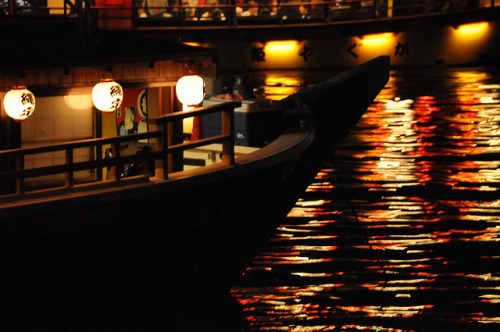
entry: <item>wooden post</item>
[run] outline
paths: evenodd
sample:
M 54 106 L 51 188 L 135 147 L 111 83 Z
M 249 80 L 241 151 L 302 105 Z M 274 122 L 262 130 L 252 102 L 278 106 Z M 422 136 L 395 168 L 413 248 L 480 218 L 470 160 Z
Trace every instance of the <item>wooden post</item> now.
M 115 142 L 113 145 L 114 155 L 115 160 L 115 164 L 112 170 L 113 174 L 114 172 L 115 181 L 119 181 L 121 176 L 121 167 L 119 162 L 120 154 L 120 144 L 119 142 Z
M 95 122 L 95 138 L 101 138 L 103 134 L 103 125 L 102 112 L 97 110 L 94 106 L 93 110 Z M 99 144 L 95 146 L 95 158 L 98 160 L 102 160 L 103 153 L 102 148 L 103 148 L 102 144 Z M 103 180 L 103 171 L 102 167 L 98 167 L 96 171 L 96 180 L 101 181 Z
M 169 167 L 169 155 L 167 152 L 169 144 L 169 133 L 168 128 L 169 124 L 166 120 L 162 125 L 162 149 L 159 151 L 163 151 L 163 167 L 162 165 L 163 174 L 162 178 L 165 180 L 168 179 Z
M 19 194 L 24 194 L 25 192 L 24 179 L 24 175 L 21 174 L 17 179 L 16 189 L 16 193 Z M 25 154 L 21 153 L 16 156 L 16 170 L 20 172 L 24 171 L 24 155 Z
M 9 0 L 8 2 L 9 14 L 11 15 L 15 15 L 16 13 L 16 7 L 15 0 Z
M 160 88 L 159 99 L 160 111 L 160 115 L 172 113 L 177 111 L 176 103 L 175 88 L 174 86 L 169 86 Z M 168 124 L 168 131 L 163 132 L 166 134 L 168 133 L 168 145 L 179 144 L 183 142 L 182 119 L 177 121 L 173 121 Z M 168 168 L 168 172 L 175 172 L 183 170 L 183 151 L 176 151 L 178 152 L 171 153 L 169 157 Z
M 163 158 L 155 160 L 155 178 L 160 179 L 168 179 L 168 169 L 167 171 L 168 163 L 168 156 L 166 152 L 166 148 L 168 144 L 166 129 L 167 128 L 166 123 L 160 123 L 156 121 L 152 120 L 148 123 L 149 127 L 149 131 L 153 132 L 154 131 L 161 131 L 161 136 L 157 138 L 154 138 L 152 142 L 155 147 L 155 151 L 163 153 Z
M 222 162 L 228 165 L 234 165 L 235 161 L 234 156 L 234 109 L 231 109 L 222 111 L 222 135 L 230 135 L 230 140 L 223 142 L 222 151 Z
M 66 150 L 66 163 L 69 167 L 69 169 L 66 174 L 66 186 L 67 188 L 71 188 L 73 185 L 74 180 L 73 177 L 73 149 L 70 147 L 69 146 Z
M 83 5 L 82 0 L 75 0 L 75 4 L 77 9 L 77 14 L 79 22 L 79 29 L 80 37 L 84 37 L 85 35 L 86 30 L 85 27 L 85 17 L 83 14 Z M 66 1 L 65 3 L 65 10 L 66 8 Z
M 95 148 L 95 158 L 97 161 L 101 161 L 103 156 L 103 153 L 102 148 L 103 148 L 102 144 L 98 144 Z M 98 181 L 102 181 L 103 179 L 103 169 L 102 167 L 98 167 L 96 170 L 96 180 Z

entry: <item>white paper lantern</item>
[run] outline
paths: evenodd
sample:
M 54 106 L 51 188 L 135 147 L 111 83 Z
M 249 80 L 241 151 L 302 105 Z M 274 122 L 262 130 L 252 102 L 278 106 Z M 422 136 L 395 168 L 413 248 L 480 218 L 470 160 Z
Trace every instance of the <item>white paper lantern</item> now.
M 118 83 L 111 79 L 106 79 L 95 85 L 92 92 L 92 99 L 95 107 L 101 111 L 106 112 L 112 112 L 116 110 L 121 104 L 123 100 L 123 89 Z
M 35 96 L 31 91 L 27 90 L 25 86 L 17 86 L 5 94 L 4 99 L 4 108 L 8 116 L 12 118 L 17 121 L 23 121 L 33 113 L 35 108 Z
M 202 77 L 195 75 L 186 75 L 179 79 L 176 86 L 176 93 L 179 100 L 185 105 L 189 108 L 195 107 L 196 106 L 203 101 L 205 94 L 205 84 Z

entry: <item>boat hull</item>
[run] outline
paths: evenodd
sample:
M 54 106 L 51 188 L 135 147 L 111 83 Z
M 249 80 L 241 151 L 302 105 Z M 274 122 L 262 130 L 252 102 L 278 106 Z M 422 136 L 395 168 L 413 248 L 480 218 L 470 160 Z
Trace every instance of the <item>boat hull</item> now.
M 263 242 L 267 239 L 320 168 L 325 158 L 335 149 L 388 80 L 389 58 L 381 57 L 335 78 L 284 100 L 286 130 L 277 140 L 256 152 L 238 158 L 236 165 L 193 176 L 183 175 L 164 181 L 155 181 L 126 187 L 79 193 L 29 202 L 20 202 L 0 208 L 3 270 L 2 287 L 6 295 L 2 315 L 12 322 L 21 317 L 34 326 L 51 325 L 58 326 L 124 326 L 144 323 L 144 316 L 159 326 L 189 327 L 190 315 L 208 310 L 224 315 L 228 309 L 229 291 Z M 220 327 L 223 322 L 211 315 L 210 321 Z

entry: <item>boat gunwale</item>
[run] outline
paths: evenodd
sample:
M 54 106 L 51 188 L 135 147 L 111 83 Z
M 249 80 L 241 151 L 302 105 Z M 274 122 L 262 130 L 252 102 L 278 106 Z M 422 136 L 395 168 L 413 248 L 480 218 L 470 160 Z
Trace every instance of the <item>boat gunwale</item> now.
M 23 194 L 17 199 L 0 203 L 0 216 L 14 215 L 14 214 L 31 207 L 37 209 L 44 205 L 55 208 L 64 201 L 64 209 L 74 205 L 80 205 L 82 199 L 101 199 L 105 196 L 110 201 L 123 199 L 124 195 L 130 198 L 145 195 L 171 192 L 188 187 L 212 183 L 259 171 L 268 167 L 296 158 L 312 143 L 314 136 L 314 122 L 311 113 L 302 112 L 298 117 L 296 113 L 294 121 L 287 121 L 288 115 L 283 120 L 289 123 L 280 136 L 267 145 L 253 152 L 237 157 L 234 165 L 219 163 L 199 168 L 170 173 L 168 179 L 163 180 L 155 177 L 150 177 L 143 175 L 132 177 L 123 181 L 108 181 L 76 186 L 72 188 L 62 188 Z

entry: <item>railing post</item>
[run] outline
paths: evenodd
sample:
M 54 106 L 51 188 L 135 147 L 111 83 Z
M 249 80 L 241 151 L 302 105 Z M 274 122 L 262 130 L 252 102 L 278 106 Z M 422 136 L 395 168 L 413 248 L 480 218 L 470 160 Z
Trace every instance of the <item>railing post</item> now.
M 229 0 L 227 1 L 227 5 L 225 8 L 225 12 L 227 23 L 229 26 L 233 26 L 236 25 L 236 16 L 235 9 L 236 11 L 234 4 L 235 6 L 235 1 L 233 0 Z
M 132 3 L 133 8 L 132 15 L 132 26 L 133 28 L 137 28 L 138 26 L 138 18 L 139 16 L 138 11 L 139 5 L 137 2 L 137 0 L 133 0 Z
M 162 149 L 163 153 L 162 178 L 165 180 L 169 179 L 168 178 L 168 168 L 169 170 L 168 163 L 168 134 L 168 122 L 164 121 L 162 125 L 163 125 L 162 132 L 163 136 L 162 137 Z
M 161 179 L 165 180 L 168 179 L 168 155 L 167 151 L 168 147 L 168 122 L 164 119 L 157 119 L 149 122 L 150 128 L 148 128 L 152 131 L 160 131 L 161 133 L 160 137 L 154 139 L 155 151 L 161 153 L 161 158 L 155 160 L 155 176 L 157 179 Z
M 235 165 L 234 148 L 234 108 L 230 109 L 222 110 L 222 135 L 229 135 L 231 139 L 223 142 L 222 151 L 222 162 L 229 165 Z
M 17 176 L 16 187 L 16 193 L 19 194 L 24 194 L 25 192 L 24 177 L 23 170 L 24 172 L 24 154 L 20 153 L 22 154 L 17 155 L 16 158 L 16 170 L 20 173 L 18 177 Z
M 184 7 L 183 7 L 180 9 L 181 19 L 181 26 L 183 26 L 183 28 L 186 24 L 186 11 Z M 183 5 L 181 2 L 181 6 L 183 6 Z
M 423 13 L 427 15 L 428 13 L 429 15 L 430 7 L 430 1 L 431 1 L 433 0 L 428 1 L 430 0 L 423 0 Z
M 94 19 L 94 13 L 92 11 L 92 5 L 93 1 L 83 0 L 81 1 L 85 1 L 85 5 L 84 10 L 82 13 L 84 16 L 84 26 L 85 30 L 84 32 L 87 37 L 91 36 L 93 27 L 93 24 L 98 25 L 98 15 L 97 17 L 96 15 Z
M 79 27 L 80 37 L 83 37 L 85 34 L 86 29 L 85 28 L 85 19 L 83 13 L 83 0 L 75 0 L 75 3 L 77 11 L 77 15 L 79 22 Z
M 95 158 L 97 161 L 101 161 L 102 160 L 103 152 L 102 150 L 103 146 L 102 144 L 97 144 L 95 147 Z M 98 181 L 102 181 L 103 179 L 103 169 L 104 168 L 100 167 L 96 169 L 96 180 Z
M 114 173 L 115 181 L 119 181 L 121 176 L 121 169 L 119 161 L 120 155 L 120 143 L 118 142 L 114 142 L 116 143 L 113 143 L 114 156 L 115 160 L 115 164 L 113 168 Z
M 322 7 L 323 9 L 323 19 L 326 21 L 331 21 L 332 19 L 330 13 L 331 12 L 330 9 L 332 5 L 333 4 L 328 3 L 324 3 Z
M 10 0 L 8 1 L 9 13 L 11 15 L 15 15 L 16 9 L 16 7 L 15 0 Z
M 73 172 L 73 149 L 70 147 L 69 146 L 66 150 L 66 164 L 68 165 L 69 169 L 67 173 L 66 174 L 66 186 L 67 188 L 71 188 L 73 185 L 73 179 L 74 181 Z

